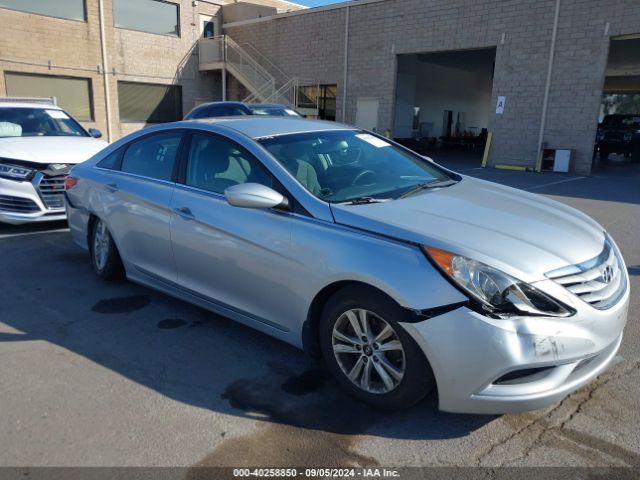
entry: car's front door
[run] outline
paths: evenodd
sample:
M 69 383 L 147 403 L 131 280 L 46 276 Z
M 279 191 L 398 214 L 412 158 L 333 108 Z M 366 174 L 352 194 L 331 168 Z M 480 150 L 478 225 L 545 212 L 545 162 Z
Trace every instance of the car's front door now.
M 130 275 L 137 276 L 141 274 L 175 282 L 176 272 L 170 242 L 171 198 L 174 188 L 173 175 L 183 134 L 179 130 L 149 134 L 134 141 L 122 153 L 119 169 L 108 175 L 109 180 L 105 183 L 104 188 L 115 201 L 105 203 L 107 221 L 110 229 L 125 261 Z
M 280 320 L 286 317 L 287 300 L 290 296 L 290 259 L 291 215 L 274 210 L 240 208 L 228 205 L 223 191 L 230 186 L 251 182 L 273 187 L 274 179 L 261 162 L 240 146 L 225 137 L 206 133 L 193 133 L 185 145 L 182 177 L 175 190 L 172 201 L 173 215 L 171 225 L 172 243 L 178 271 L 179 286 L 218 305 L 280 329 L 287 329 Z

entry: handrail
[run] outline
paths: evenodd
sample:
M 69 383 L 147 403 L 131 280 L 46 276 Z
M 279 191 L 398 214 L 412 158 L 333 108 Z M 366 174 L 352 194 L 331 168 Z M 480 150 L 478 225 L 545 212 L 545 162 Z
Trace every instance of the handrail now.
M 272 61 L 272 60 L 259 50 L 253 44 L 249 42 L 244 42 L 241 46 L 247 46 L 260 56 L 263 59 L 283 77 L 286 81 L 288 81 L 292 78 Z
M 240 57 L 247 60 L 247 63 L 249 63 L 268 80 L 275 82 L 275 80 L 271 74 L 261 65 L 252 57 L 246 52 L 232 39 L 228 36 L 224 35 L 226 46 L 231 48 L 238 53 Z
M 254 92 L 250 93 L 242 102 L 249 103 L 255 103 L 259 101 L 263 98 L 266 98 L 272 95 L 272 92 L 268 91 L 275 89 L 275 84 L 265 83 L 261 88 Z
M 250 94 L 243 100 L 246 102 L 283 103 L 297 108 L 299 101 L 300 84 L 306 81 L 298 77 L 290 77 L 270 59 L 249 42 L 242 44 L 250 49 L 273 68 L 282 78 L 282 82 L 277 81 L 273 74 L 259 62 L 240 45 L 227 35 L 221 35 L 199 40 L 199 61 L 201 65 L 212 64 L 212 67 L 203 68 L 215 68 L 214 64 L 224 64 L 234 76 L 248 88 Z
M 284 92 L 289 89 L 293 87 L 294 89 L 294 99 L 293 104 L 295 107 L 297 103 L 296 99 L 297 87 L 298 78 L 291 78 L 275 91 L 271 95 L 265 99 L 265 103 L 271 103 L 269 102 L 278 103 L 282 102 L 274 102 L 274 98 L 276 99 L 280 96 L 285 97 Z

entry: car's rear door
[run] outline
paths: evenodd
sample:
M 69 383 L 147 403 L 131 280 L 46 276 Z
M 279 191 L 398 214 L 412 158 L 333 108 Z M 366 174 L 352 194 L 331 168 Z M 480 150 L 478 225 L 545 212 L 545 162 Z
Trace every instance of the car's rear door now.
M 229 205 L 224 196 L 224 189 L 234 185 L 251 182 L 273 187 L 275 181 L 261 162 L 242 147 L 226 137 L 199 131 L 190 135 L 183 150 L 183 170 L 176 186 L 171 205 L 174 213 L 171 226 L 172 243 L 178 271 L 178 282 L 180 287 L 223 308 L 230 309 L 253 320 L 283 330 L 287 329 L 280 321 L 286 317 L 287 300 L 290 296 L 290 256 L 291 215 L 273 210 L 240 208 Z
M 170 242 L 171 199 L 175 185 L 174 178 L 178 155 L 183 137 L 183 130 L 171 130 L 152 133 L 131 142 L 122 152 L 118 171 L 111 172 L 103 188 L 107 190 L 112 199 L 105 214 L 107 222 L 122 256 L 127 265 L 128 273 L 134 277 L 149 276 L 158 279 L 176 281 L 176 270 Z

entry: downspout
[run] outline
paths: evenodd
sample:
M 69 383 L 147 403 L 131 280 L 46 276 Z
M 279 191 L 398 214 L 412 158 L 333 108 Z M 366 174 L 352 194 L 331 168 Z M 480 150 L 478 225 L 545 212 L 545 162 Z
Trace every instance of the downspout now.
M 550 87 L 552 76 L 558 25 L 561 0 L 556 0 L 555 14 L 551 42 L 547 75 L 543 102 L 542 115 L 540 127 L 537 151 L 536 171 L 540 173 L 542 161 L 542 149 L 544 136 Z
M 348 54 L 349 32 L 350 10 L 350 6 L 346 6 L 345 21 L 345 30 L 344 53 L 343 80 L 342 108 L 342 122 L 346 124 L 346 109 L 348 72 Z
M 227 101 L 227 71 L 226 67 L 227 57 L 227 38 L 226 33 L 223 37 L 223 49 L 222 54 L 223 52 L 222 73 L 221 71 L 222 77 L 222 101 Z
M 111 117 L 110 108 L 110 92 L 107 73 L 108 67 L 107 51 L 105 34 L 104 19 L 104 7 L 103 0 L 99 0 L 99 13 L 100 35 L 101 46 L 102 64 L 102 71 L 104 90 L 107 134 L 107 140 L 111 143 L 112 139 Z

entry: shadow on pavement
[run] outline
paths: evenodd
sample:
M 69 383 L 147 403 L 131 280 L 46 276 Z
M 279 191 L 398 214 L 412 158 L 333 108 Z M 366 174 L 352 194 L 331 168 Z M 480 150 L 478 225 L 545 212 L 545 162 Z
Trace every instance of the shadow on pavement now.
M 293 347 L 224 318 L 131 283 L 104 283 L 95 276 L 84 252 L 74 245 L 68 232 L 53 232 L 46 235 L 7 237 L 0 239 L 0 246 L 6 258 L 0 277 L 4 286 L 0 295 L 0 320 L 18 333 L 0 333 L 0 342 L 14 342 L 44 340 L 82 356 L 161 394 L 187 404 L 231 415 L 259 420 L 264 427 L 262 440 L 253 446 L 257 449 L 268 449 L 276 437 L 290 446 L 291 455 L 303 455 L 304 448 L 318 448 L 305 440 L 290 442 L 302 433 L 318 436 L 335 455 L 349 451 L 349 436 L 362 434 L 405 439 L 443 439 L 464 436 L 492 420 L 492 416 L 464 416 L 438 412 L 434 395 L 409 411 L 396 413 L 377 411 L 344 395 L 321 365 Z M 226 455 L 235 455 L 233 448 Z

